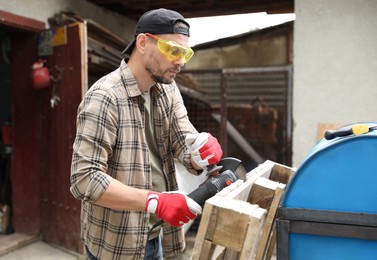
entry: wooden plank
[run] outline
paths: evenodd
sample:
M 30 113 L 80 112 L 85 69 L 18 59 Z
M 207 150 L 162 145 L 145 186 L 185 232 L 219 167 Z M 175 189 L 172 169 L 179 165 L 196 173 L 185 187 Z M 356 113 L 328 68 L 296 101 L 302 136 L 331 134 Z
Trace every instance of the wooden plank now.
M 274 249 L 276 239 L 273 230 L 277 207 L 285 185 L 274 180 L 288 181 L 294 172 L 291 168 L 269 161 L 265 162 L 246 174 L 246 181 L 239 180 L 208 200 L 205 204 L 196 240 L 192 259 L 210 259 L 214 260 L 229 259 L 262 259 Z M 257 194 L 259 197 L 258 201 L 248 200 L 251 198 L 256 199 Z M 264 208 L 260 207 L 256 202 L 260 203 Z M 267 201 L 261 203 L 263 199 Z
M 263 228 L 267 214 L 267 210 L 260 208 L 258 208 L 258 209 L 254 211 L 250 219 L 248 230 L 244 242 L 240 257 L 240 260 L 244 260 L 248 259 L 253 258 L 256 252 L 257 246 L 260 238 L 262 234 Z
M 214 234 L 212 242 L 217 245 L 221 245 L 233 250 L 241 251 L 249 224 L 250 216 L 252 216 L 253 211 L 259 207 L 257 205 L 253 205 L 246 202 L 242 201 L 219 197 L 215 196 L 209 202 L 216 206 L 218 208 L 217 215 L 217 220 Z
M 235 198 L 231 195 L 229 195 L 235 191 L 239 191 L 236 193 L 240 193 L 238 192 L 243 190 L 243 188 L 239 186 L 243 186 L 244 180 L 240 180 L 240 179 L 238 180 L 230 185 L 230 186 L 225 187 L 223 190 L 216 194 L 216 196 L 221 197 Z M 241 198 L 237 198 L 235 199 L 239 199 Z
M 221 194 L 226 194 L 226 198 L 239 199 L 237 200 L 247 201 L 250 193 L 251 188 L 254 182 L 260 177 L 262 177 L 269 178 L 273 167 L 276 164 L 271 161 L 267 160 L 265 162 L 246 174 L 246 181 L 238 185 L 237 189 L 235 189 L 230 192 L 227 191 L 228 188 L 222 189 L 224 190 L 217 194 L 220 196 L 224 196 Z
M 200 257 L 204 255 L 206 260 L 210 254 L 210 250 L 212 243 L 212 238 L 215 227 L 213 222 L 214 222 L 213 216 L 217 215 L 216 210 L 218 209 L 211 204 L 206 202 L 204 206 L 200 224 L 198 230 L 193 250 L 193 260 L 198 259 L 204 259 Z
M 87 24 L 88 30 L 90 37 L 94 39 L 98 39 L 101 41 L 106 42 L 106 44 L 112 48 L 122 51 L 128 44 L 129 42 L 115 34 L 106 28 L 99 24 L 93 20 L 89 19 L 86 19 L 85 22 Z
M 277 237 L 276 230 L 276 224 L 275 222 L 273 229 L 269 245 L 267 250 L 265 259 L 271 259 L 275 249 L 276 243 L 276 235 Z
M 225 255 L 227 251 L 226 247 L 222 246 L 216 245 L 215 249 L 211 257 L 211 260 L 222 260 L 226 259 L 226 256 Z
M 261 239 L 259 243 L 258 248 L 256 254 L 256 260 L 263 260 L 265 255 L 268 244 L 273 227 L 276 214 L 279 202 L 283 193 L 283 189 L 279 187 L 277 187 L 270 209 L 267 216 Z
M 225 248 L 223 255 L 224 255 L 223 259 L 226 260 L 230 260 L 239 259 L 240 257 L 240 252 L 234 250 L 228 249 L 230 248 Z
M 284 189 L 285 185 L 285 184 L 278 183 L 262 177 L 259 177 L 254 183 L 251 190 L 249 197 L 247 201 L 252 204 L 256 204 L 263 208 L 268 210 L 270 207 L 274 198 L 276 188 L 279 187 L 283 189 Z
M 215 196 L 207 201 L 203 213 L 193 251 L 193 259 L 217 259 L 222 255 L 224 250 L 220 250 L 219 246 L 226 247 L 227 251 L 226 255 L 223 259 L 234 259 L 234 257 L 229 257 L 229 254 L 234 255 L 228 250 L 234 250 L 237 255 L 245 247 L 250 247 L 249 251 L 253 251 L 253 245 L 257 243 L 256 238 L 259 234 L 268 211 L 255 205 L 242 201 Z M 245 238 L 250 245 L 245 246 Z
M 276 164 L 272 167 L 271 172 L 269 179 L 276 182 L 287 184 L 292 176 L 294 175 L 295 169 L 280 164 Z
M 196 258 L 193 257 L 192 259 L 210 259 L 213 254 L 213 253 L 215 249 L 215 245 L 211 242 L 213 241 L 205 240 L 204 241 L 202 246 L 202 250 L 200 252 L 199 256 Z
M 14 28 L 20 29 L 27 32 L 39 32 L 45 29 L 45 25 L 44 21 L 37 20 L 18 15 L 1 10 L 0 11 L 0 24 L 3 26 L 8 26 Z

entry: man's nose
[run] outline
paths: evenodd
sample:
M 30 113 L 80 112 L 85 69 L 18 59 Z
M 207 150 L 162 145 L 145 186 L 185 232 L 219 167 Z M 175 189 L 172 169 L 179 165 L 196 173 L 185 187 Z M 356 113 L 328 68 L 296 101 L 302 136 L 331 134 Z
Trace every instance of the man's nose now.
M 178 57 L 178 58 L 174 60 L 174 64 L 179 65 L 181 67 L 183 67 L 185 63 L 185 61 L 183 57 L 182 56 Z

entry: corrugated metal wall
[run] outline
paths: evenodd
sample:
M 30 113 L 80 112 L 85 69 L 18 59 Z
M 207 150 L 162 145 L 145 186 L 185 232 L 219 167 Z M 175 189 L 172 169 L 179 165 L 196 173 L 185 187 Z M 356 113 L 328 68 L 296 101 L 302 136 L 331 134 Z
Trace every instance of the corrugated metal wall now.
M 267 105 L 277 107 L 287 106 L 287 96 L 289 76 L 288 74 L 291 66 L 285 66 L 283 67 L 259 68 L 245 68 L 235 69 L 213 70 L 184 71 L 181 73 L 190 73 L 195 79 L 199 87 L 198 91 L 202 92 L 207 100 L 214 103 L 219 103 L 221 98 L 221 88 L 220 88 L 222 76 L 224 74 L 226 81 L 227 104 L 251 104 L 257 100 L 262 100 Z
M 276 140 L 270 140 L 271 149 L 263 149 L 265 145 L 255 140 L 252 145 L 266 151 L 263 155 L 264 159 L 271 159 L 287 165 L 291 163 L 291 130 L 292 121 L 291 114 L 292 70 L 292 66 L 280 66 L 278 67 L 226 69 L 220 70 L 188 70 L 181 72 L 193 79 L 196 90 L 202 93 L 202 97 L 206 100 L 211 103 L 213 108 L 218 108 L 219 112 L 223 106 L 228 107 L 227 113 L 221 115 L 227 117 L 227 120 L 232 122 L 237 115 L 238 119 L 240 115 L 231 113 L 240 113 L 238 109 L 228 109 L 237 107 L 249 108 L 249 115 L 257 115 L 253 112 L 255 107 L 264 107 L 277 112 Z M 244 122 L 252 120 L 251 118 L 244 118 Z M 234 125 L 240 131 L 241 126 Z M 254 129 L 248 129 L 255 133 Z M 264 125 L 268 122 L 263 121 Z M 225 126 L 218 125 L 220 128 Z M 245 117 L 249 116 L 246 113 Z M 276 123 L 271 121 L 271 124 Z M 261 122 L 260 127 L 263 127 Z

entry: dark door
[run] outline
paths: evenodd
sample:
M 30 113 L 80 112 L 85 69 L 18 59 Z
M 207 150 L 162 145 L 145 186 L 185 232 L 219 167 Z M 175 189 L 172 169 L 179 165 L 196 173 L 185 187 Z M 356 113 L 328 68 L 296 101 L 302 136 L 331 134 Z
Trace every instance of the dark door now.
M 57 81 L 55 85 L 56 94 L 60 100 L 53 109 L 50 104 L 50 100 L 53 94 L 53 88 L 41 89 L 37 90 L 33 88 L 31 75 L 32 71 L 32 64 L 39 59 L 38 52 L 39 33 L 45 29 L 45 24 L 40 21 L 19 16 L 0 10 L 0 32 L 7 35 L 11 43 L 10 59 L 11 109 L 11 122 L 13 126 L 13 136 L 10 168 L 12 225 L 14 232 L 35 235 L 42 235 L 43 240 L 81 253 L 82 247 L 80 240 L 80 203 L 70 194 L 69 187 L 70 168 L 72 149 L 75 133 L 75 121 L 77 108 L 86 89 L 87 68 L 86 61 L 86 29 L 83 23 L 76 23 L 65 27 L 65 43 L 53 47 L 53 54 L 41 57 L 47 60 L 46 64 Z M 61 78 L 57 76 L 60 69 L 62 71 Z
M 41 130 L 40 140 L 41 168 L 40 176 L 41 194 L 41 218 L 43 239 L 48 242 L 53 243 L 71 250 L 81 252 L 82 248 L 79 235 L 80 229 L 80 204 L 78 200 L 74 199 L 69 190 L 70 184 L 70 169 L 72 153 L 72 146 L 74 141 L 76 128 L 76 112 L 86 85 L 85 81 L 87 73 L 86 68 L 84 45 L 85 28 L 83 23 L 76 23 L 65 27 L 66 43 L 58 46 L 53 47 L 53 54 L 47 58 L 51 73 L 56 81 L 50 89 L 40 91 L 40 108 Z M 50 101 L 55 92 L 59 100 L 53 108 Z
M 7 173 L 9 170 L 10 183 L 4 191 L 5 198 L 11 197 L 5 201 L 10 204 L 11 210 L 11 221 L 12 229 L 16 232 L 34 235 L 38 235 L 41 227 L 40 216 L 40 182 L 39 178 L 40 166 L 39 143 L 38 139 L 39 133 L 39 121 L 38 94 L 33 90 L 30 76 L 32 63 L 37 59 L 37 33 L 45 28 L 44 23 L 36 20 L 15 15 L 4 11 L 0 11 L 0 33 L 8 37 L 10 48 L 3 49 L 3 58 L 6 57 L 7 63 L 10 68 L 9 72 L 9 76 L 3 76 L 9 79 L 10 90 L 7 99 L 11 107 L 7 113 L 7 117 L 13 126 L 12 150 L 8 154 L 10 158 L 10 168 L 7 167 Z M 5 87 L 4 82 L 2 82 L 1 87 Z M 3 102 L 0 109 L 4 109 Z

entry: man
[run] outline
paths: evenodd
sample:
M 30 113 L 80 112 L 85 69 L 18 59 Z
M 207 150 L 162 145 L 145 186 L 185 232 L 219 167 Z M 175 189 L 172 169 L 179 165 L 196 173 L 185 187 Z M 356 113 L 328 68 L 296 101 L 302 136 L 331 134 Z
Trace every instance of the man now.
M 124 51 L 130 58 L 128 62 L 122 61 L 119 68 L 100 79 L 88 91 L 78 109 L 77 124 L 77 132 L 74 144 L 71 172 L 71 191 L 74 196 L 82 201 L 81 222 L 81 234 L 89 259 L 162 259 L 161 236 L 165 256 L 171 256 L 183 251 L 185 244 L 182 226 L 201 212 L 201 207 L 185 195 L 175 192 L 178 188 L 175 173 L 174 158 L 178 159 L 191 173 L 198 174 L 209 165 L 218 162 L 223 154 L 217 139 L 208 133 L 198 133 L 190 122 L 180 93 L 174 80 L 175 76 L 194 53 L 188 46 L 189 32 L 189 25 L 179 13 L 164 8 L 147 12 L 139 20 L 136 27 L 134 38 Z M 152 228 L 160 219 L 164 221 L 162 225 Z

